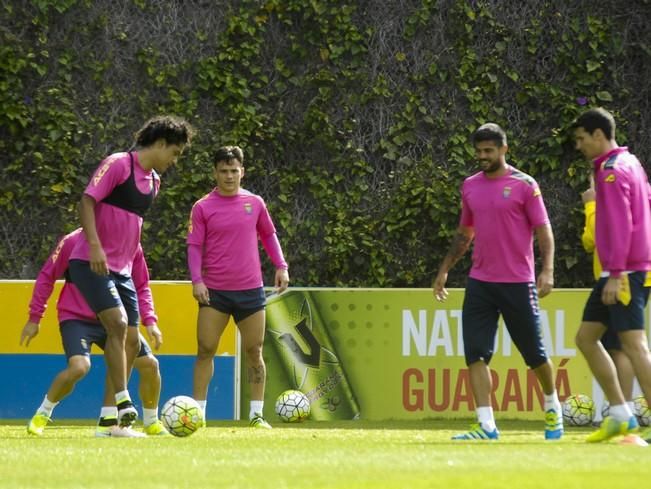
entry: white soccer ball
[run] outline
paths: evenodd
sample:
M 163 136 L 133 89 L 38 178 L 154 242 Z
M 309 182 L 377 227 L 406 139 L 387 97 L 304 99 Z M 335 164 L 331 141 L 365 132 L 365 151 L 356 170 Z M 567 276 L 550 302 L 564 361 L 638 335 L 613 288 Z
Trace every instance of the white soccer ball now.
M 643 395 L 640 395 L 633 399 L 634 409 L 634 413 L 637 419 L 640 426 L 651 426 L 651 409 L 648 405 L 647 401 Z
M 275 408 L 276 414 L 285 422 L 301 422 L 309 416 L 310 412 L 310 402 L 306 395 L 297 390 L 286 390 L 279 395 L 276 401 Z
M 197 401 L 190 397 L 181 395 L 170 398 L 164 405 L 161 412 L 161 421 L 166 428 L 172 435 L 180 437 L 186 437 L 192 434 L 196 431 L 203 425 L 204 419 L 203 412 Z
M 570 426 L 587 426 L 591 424 L 595 414 L 595 406 L 593 401 L 589 396 L 582 394 L 575 394 L 577 395 L 572 395 L 565 399 L 562 406 L 563 417 L 566 424 Z

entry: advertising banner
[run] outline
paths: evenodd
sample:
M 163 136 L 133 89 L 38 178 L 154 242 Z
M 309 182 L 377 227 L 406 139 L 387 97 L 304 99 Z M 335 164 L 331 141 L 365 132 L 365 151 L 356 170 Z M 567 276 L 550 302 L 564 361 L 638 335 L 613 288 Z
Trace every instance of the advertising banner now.
M 267 368 L 266 410 L 272 409 L 277 395 L 285 389 L 295 388 L 304 392 L 312 402 L 311 418 L 316 420 L 361 418 L 374 420 L 391 419 L 463 418 L 475 416 L 468 371 L 463 357 L 462 314 L 463 290 L 450 290 L 450 296 L 444 304 L 434 300 L 431 289 L 307 289 L 293 288 L 279 296 L 270 296 L 267 308 L 267 331 L 264 349 Z M 543 341 L 555 366 L 556 384 L 561 399 L 576 393 L 587 394 L 599 402 L 604 396 L 594 382 L 586 363 L 573 342 L 589 290 L 556 290 L 540 302 Z M 541 419 L 543 394 L 534 374 L 525 364 L 500 320 L 494 356 L 490 364 L 494 385 L 491 401 L 498 417 L 517 419 Z M 248 395 L 248 389 L 243 387 L 243 396 Z

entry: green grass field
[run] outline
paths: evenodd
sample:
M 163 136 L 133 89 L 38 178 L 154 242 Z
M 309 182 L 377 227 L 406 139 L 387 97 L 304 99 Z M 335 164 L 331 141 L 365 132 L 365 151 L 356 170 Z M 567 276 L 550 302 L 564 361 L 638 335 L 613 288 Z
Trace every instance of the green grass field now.
M 524 421 L 499 422 L 502 438 L 496 442 L 452 442 L 449 437 L 469 426 L 465 421 L 378 422 L 359 421 L 337 422 L 308 422 L 295 425 L 275 423 L 273 430 L 254 430 L 239 422 L 212 423 L 189 438 L 95 439 L 93 425 L 60 421 L 49 426 L 42 438 L 27 437 L 24 423 L 0 424 L 0 488 L 208 488 L 340 488 L 345 489 L 416 488 L 603 488 L 645 487 L 649 480 L 651 447 L 622 446 L 617 443 L 587 444 L 583 441 L 589 429 L 570 429 L 562 441 L 544 442 L 540 423 Z

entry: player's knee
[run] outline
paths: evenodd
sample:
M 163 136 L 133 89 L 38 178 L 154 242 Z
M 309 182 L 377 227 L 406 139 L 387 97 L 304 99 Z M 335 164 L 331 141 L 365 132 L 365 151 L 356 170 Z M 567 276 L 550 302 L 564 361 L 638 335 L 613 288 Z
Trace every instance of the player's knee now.
M 90 362 L 86 356 L 69 361 L 67 371 L 70 381 L 76 382 L 83 378 L 88 372 L 90 368 Z
M 262 350 L 263 352 L 263 347 L 262 343 L 257 343 L 246 348 L 246 352 L 247 356 L 253 363 L 260 363 L 263 361 Z
M 152 355 L 144 355 L 136 359 L 134 366 L 138 371 L 142 375 L 157 375 L 159 371 L 159 363 L 156 357 Z
M 217 347 L 216 345 L 199 342 L 197 352 L 197 357 L 200 359 L 210 359 L 214 357 L 216 353 Z

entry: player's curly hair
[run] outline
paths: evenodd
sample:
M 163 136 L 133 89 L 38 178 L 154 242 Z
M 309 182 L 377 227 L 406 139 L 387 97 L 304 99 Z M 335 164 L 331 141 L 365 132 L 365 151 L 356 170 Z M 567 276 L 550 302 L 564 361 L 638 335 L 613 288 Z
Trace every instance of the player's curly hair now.
M 135 145 L 142 147 L 147 147 L 152 145 L 160 139 L 164 139 L 168 145 L 189 145 L 195 133 L 195 129 L 184 119 L 176 116 L 168 115 L 159 115 L 148 120 L 134 135 Z

